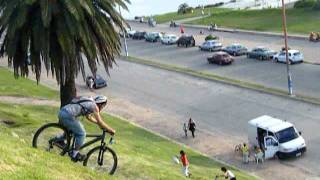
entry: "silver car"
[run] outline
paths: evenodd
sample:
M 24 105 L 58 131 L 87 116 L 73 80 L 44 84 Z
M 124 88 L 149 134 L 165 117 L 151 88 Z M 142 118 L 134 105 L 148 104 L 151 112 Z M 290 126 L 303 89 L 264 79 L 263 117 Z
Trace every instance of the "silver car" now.
M 218 42 L 220 41 L 214 40 L 210 40 L 206 41 L 201 45 L 199 47 L 200 50 L 215 51 L 220 51 L 222 48 L 222 43 Z

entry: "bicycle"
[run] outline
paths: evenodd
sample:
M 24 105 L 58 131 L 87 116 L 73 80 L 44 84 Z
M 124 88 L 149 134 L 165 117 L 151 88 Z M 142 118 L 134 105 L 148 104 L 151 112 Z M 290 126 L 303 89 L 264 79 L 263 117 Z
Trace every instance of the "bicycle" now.
M 32 145 L 35 148 L 43 149 L 49 152 L 52 152 L 63 156 L 67 154 L 71 156 L 73 150 L 75 145 L 75 138 L 72 132 L 69 131 L 64 127 L 58 123 L 50 123 L 44 125 L 37 130 L 33 138 Z M 80 149 L 83 149 L 99 141 L 100 141 L 100 145 L 95 147 L 88 151 L 86 159 L 83 162 L 83 166 L 87 166 L 97 170 L 105 172 L 106 170 L 111 176 L 115 173 L 117 166 L 118 161 L 116 153 L 111 149 L 105 141 L 107 131 L 103 130 L 102 134 L 87 134 L 86 137 L 91 138 L 95 138 L 82 145 Z M 113 136 L 110 137 L 109 144 L 113 144 Z M 57 137 L 60 135 L 62 137 Z

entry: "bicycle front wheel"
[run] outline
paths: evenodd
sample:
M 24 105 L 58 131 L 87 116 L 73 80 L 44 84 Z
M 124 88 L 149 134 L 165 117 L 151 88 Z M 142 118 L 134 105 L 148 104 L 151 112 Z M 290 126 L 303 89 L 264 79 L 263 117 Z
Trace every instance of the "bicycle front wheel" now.
M 32 147 L 40 149 L 49 152 L 57 154 L 64 155 L 69 147 L 70 143 L 70 139 L 67 130 L 59 124 L 57 123 L 50 123 L 45 125 L 38 129 L 33 138 Z
M 87 166 L 92 169 L 103 173 L 108 173 L 111 175 L 113 175 L 116 170 L 117 166 L 117 156 L 115 152 L 110 148 L 106 146 L 102 148 L 99 146 L 98 146 L 88 152 L 87 157 L 83 163 L 84 166 Z

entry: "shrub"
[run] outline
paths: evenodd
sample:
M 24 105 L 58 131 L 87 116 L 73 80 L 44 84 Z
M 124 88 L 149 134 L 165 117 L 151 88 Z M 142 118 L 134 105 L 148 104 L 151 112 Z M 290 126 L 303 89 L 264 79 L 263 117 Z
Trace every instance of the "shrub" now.
M 316 2 L 316 0 L 300 0 L 296 2 L 295 1 L 294 8 L 313 8 L 315 6 Z
M 215 40 L 219 38 L 218 37 L 213 35 L 209 35 L 205 37 L 205 41 L 211 40 Z
M 320 0 L 317 0 L 314 6 L 313 5 L 313 10 L 320 10 Z

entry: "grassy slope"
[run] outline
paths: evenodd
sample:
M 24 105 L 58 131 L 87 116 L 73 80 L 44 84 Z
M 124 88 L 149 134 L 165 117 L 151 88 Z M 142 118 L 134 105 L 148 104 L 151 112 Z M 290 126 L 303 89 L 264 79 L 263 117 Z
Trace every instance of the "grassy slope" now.
M 95 179 L 105 177 L 107 180 L 109 177 L 82 167 L 78 164 L 71 163 L 67 157 L 60 157 L 36 150 L 30 147 L 31 143 L 32 135 L 39 126 L 45 123 L 55 121 L 56 117 L 57 109 L 53 107 L 24 105 L 16 105 L 0 103 L 0 119 L 14 121 L 15 125 L 9 127 L 0 122 L 1 139 L 0 154 L 0 177 L 7 179 L 70 179 Z M 180 167 L 172 162 L 171 157 L 178 153 L 181 148 L 186 150 L 189 157 L 194 178 L 201 179 L 207 179 L 214 176 L 219 170 L 220 164 L 187 148 L 180 146 L 120 119 L 110 116 L 104 115 L 105 119 L 118 131 L 116 138 L 116 143 L 112 148 L 117 152 L 119 159 L 119 167 L 114 178 L 117 179 L 181 179 Z M 254 179 L 251 177 L 237 170 L 233 170 L 240 179 Z M 91 124 L 85 124 L 86 127 L 89 132 L 100 132 Z M 12 137 L 12 132 L 18 134 L 21 139 Z M 49 175 L 54 173 L 54 176 Z
M 158 24 L 159 23 L 170 22 L 172 20 L 177 20 L 189 18 L 200 16 L 202 15 L 201 13 L 201 9 L 195 9 L 193 13 L 183 14 L 177 14 L 177 12 L 173 12 L 159 15 L 155 15 L 154 17 Z M 225 11 L 226 11 L 226 9 L 220 8 L 204 8 L 206 9 L 204 11 L 206 16 L 210 11 L 211 15 L 213 13 L 219 13 Z
M 32 135 L 43 124 L 56 121 L 57 108 L 48 106 L 22 105 L 9 104 L 0 102 L 0 175 L 1 179 L 101 179 L 110 179 L 110 176 L 93 171 L 78 164 L 72 163 L 68 157 L 62 157 L 44 152 L 31 148 Z M 169 141 L 163 138 L 131 124 L 126 121 L 104 114 L 104 118 L 113 127 L 117 130 L 116 143 L 111 147 L 118 153 L 119 163 L 116 175 L 111 178 L 114 179 L 179 179 L 183 178 L 180 171 L 180 166 L 173 163 L 171 159 L 173 155 L 177 155 L 180 149 L 185 149 L 189 157 L 191 164 L 190 168 L 193 173 L 193 177 L 197 179 L 208 179 L 213 177 L 219 170 L 220 164 L 187 148 Z M 0 77 L 8 77 L 2 78 L 0 82 L 10 90 L 12 95 L 16 90 L 19 95 L 22 88 L 25 95 L 38 96 L 37 93 L 41 94 L 44 98 L 46 94 L 56 94 L 56 92 L 52 91 L 45 87 L 41 87 L 41 91 L 34 93 L 35 83 L 25 79 L 15 80 L 11 79 L 12 74 L 6 70 L 0 69 Z M 88 132 L 101 132 L 92 124 L 84 123 Z M 255 179 L 242 172 L 233 170 L 240 179 Z M 3 120 L 15 121 L 15 124 L 10 126 L 3 124 Z M 1 93 L 9 93 L 4 88 Z M 18 139 L 12 134 L 16 134 L 20 137 Z
M 249 10 L 229 10 L 225 9 L 221 10 L 211 8 L 212 16 L 205 18 L 196 20 L 189 22 L 192 24 L 208 25 L 213 22 L 218 24 L 218 26 L 233 28 L 263 31 L 282 32 L 282 13 L 280 9 Z M 292 33 L 303 34 L 308 34 L 313 31 L 319 31 L 320 23 L 320 11 L 315 11 L 308 9 L 287 9 L 287 24 L 288 32 Z M 173 19 L 178 18 L 180 19 L 185 17 L 180 16 L 175 13 L 169 13 L 157 16 L 158 19 Z
M 22 96 L 35 97 L 39 98 L 54 99 L 59 99 L 59 93 L 56 91 L 49 89 L 42 85 L 37 85 L 37 83 L 31 80 L 24 78 L 21 77 L 17 79 L 15 79 L 13 75 L 10 71 L 5 68 L 0 68 L 0 95 Z

